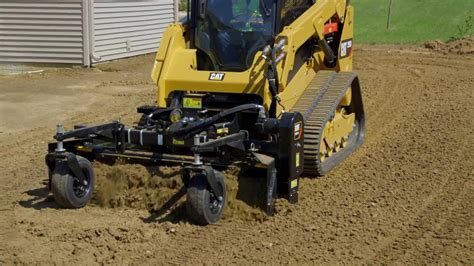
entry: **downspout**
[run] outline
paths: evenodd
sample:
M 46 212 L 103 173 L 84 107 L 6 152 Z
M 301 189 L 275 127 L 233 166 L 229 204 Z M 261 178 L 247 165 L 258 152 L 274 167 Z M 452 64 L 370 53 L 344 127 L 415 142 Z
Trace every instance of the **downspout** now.
M 83 39 L 82 43 L 83 53 L 83 66 L 90 67 L 91 64 L 90 59 L 90 38 L 89 40 L 90 35 L 89 20 L 90 16 L 89 1 L 87 0 L 82 0 L 81 2 L 82 24 L 82 35 Z
M 90 60 L 91 64 L 100 62 L 102 59 L 101 57 L 96 55 L 95 52 L 95 30 L 94 23 L 95 25 L 94 8 L 94 0 L 85 0 L 90 4 L 88 5 L 89 9 L 89 18 L 88 22 L 89 32 L 89 42 Z
M 174 22 L 177 23 L 179 22 L 179 0 L 174 0 Z

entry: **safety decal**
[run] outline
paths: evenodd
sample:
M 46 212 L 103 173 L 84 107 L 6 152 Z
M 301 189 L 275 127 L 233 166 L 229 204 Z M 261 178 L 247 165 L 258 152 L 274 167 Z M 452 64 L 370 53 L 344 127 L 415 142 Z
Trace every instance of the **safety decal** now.
M 298 140 L 301 139 L 303 131 L 303 129 L 302 122 L 299 122 L 294 125 L 294 140 Z
M 229 128 L 218 128 L 217 130 L 217 134 L 228 134 L 229 132 Z
M 183 106 L 184 108 L 201 109 L 202 107 L 202 100 L 199 98 L 183 98 Z
M 184 140 L 178 140 L 173 138 L 172 142 L 174 146 L 175 145 L 184 145 L 185 144 Z
M 295 179 L 291 181 L 290 185 L 291 189 L 293 189 L 297 187 L 298 185 L 298 179 Z
M 353 40 L 351 39 L 347 40 L 345 40 L 341 42 L 340 51 L 340 56 L 341 60 L 343 58 L 349 57 L 352 53 L 353 45 Z

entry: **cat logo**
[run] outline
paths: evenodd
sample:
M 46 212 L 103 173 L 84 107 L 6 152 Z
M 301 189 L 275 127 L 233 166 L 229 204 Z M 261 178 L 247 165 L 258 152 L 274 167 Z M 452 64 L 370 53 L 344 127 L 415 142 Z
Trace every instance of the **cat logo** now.
M 209 80 L 214 81 L 223 81 L 224 79 L 225 74 L 223 73 L 211 73 L 209 77 Z

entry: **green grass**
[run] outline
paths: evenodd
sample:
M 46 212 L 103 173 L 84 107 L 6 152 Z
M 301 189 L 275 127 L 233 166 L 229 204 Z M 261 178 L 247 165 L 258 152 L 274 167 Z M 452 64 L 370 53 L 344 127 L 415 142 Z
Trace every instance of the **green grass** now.
M 392 11 L 391 28 L 387 31 L 387 23 L 389 0 L 351 0 L 356 9 L 355 18 L 355 37 L 358 42 L 363 43 L 411 43 L 422 42 L 430 40 L 441 40 L 446 41 L 451 39 L 474 34 L 474 0 L 392 0 Z M 458 25 L 463 29 L 461 34 Z M 465 22 L 471 17 L 470 23 Z
M 356 9 L 355 20 L 355 37 L 357 42 L 362 43 L 409 43 L 424 42 L 430 40 L 441 40 L 446 41 L 452 39 L 474 34 L 474 0 L 392 0 L 392 11 L 391 28 L 387 31 L 387 21 L 389 2 L 391 0 L 351 0 Z M 180 0 L 180 9 L 185 10 L 187 0 Z M 471 17 L 470 24 L 465 21 Z M 458 27 L 462 28 L 462 35 Z

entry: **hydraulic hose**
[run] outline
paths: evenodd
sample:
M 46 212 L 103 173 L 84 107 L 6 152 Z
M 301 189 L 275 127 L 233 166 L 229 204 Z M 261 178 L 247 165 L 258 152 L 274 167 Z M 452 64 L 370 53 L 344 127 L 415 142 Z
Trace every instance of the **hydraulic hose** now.
M 228 109 L 208 118 L 200 120 L 190 121 L 187 117 L 173 124 L 167 128 L 167 133 L 176 138 L 181 139 L 186 139 L 191 137 L 197 134 L 206 129 L 217 122 L 221 119 L 230 115 L 244 111 L 257 109 L 261 112 L 264 112 L 263 106 L 256 104 L 244 104 Z
M 169 107 L 171 108 L 159 109 L 154 111 L 147 116 L 148 120 L 154 123 L 156 123 L 156 120 L 154 119 L 153 118 L 158 115 L 165 113 L 169 113 L 175 109 L 173 108 Z

